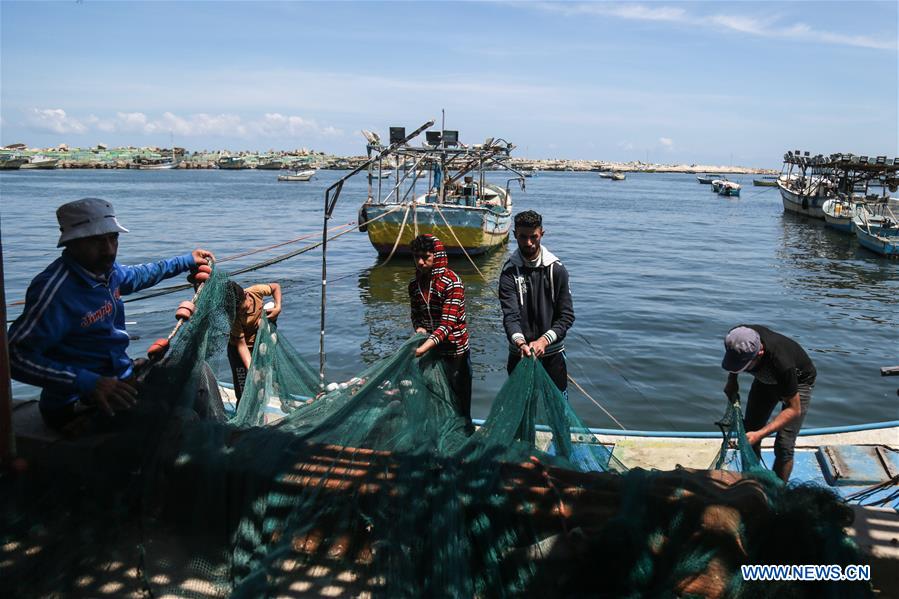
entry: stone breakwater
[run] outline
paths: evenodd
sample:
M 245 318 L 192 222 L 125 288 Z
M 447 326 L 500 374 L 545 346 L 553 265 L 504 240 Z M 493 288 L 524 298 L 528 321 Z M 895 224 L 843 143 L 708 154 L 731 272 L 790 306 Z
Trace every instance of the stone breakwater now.
M 623 172 L 666 173 L 717 174 L 776 174 L 780 170 L 741 166 L 704 165 L 698 164 L 667 164 L 645 163 L 640 161 L 624 162 L 616 162 L 593 160 L 536 160 L 518 159 L 512 161 L 513 167 L 522 170 L 569 171 L 581 172 L 590 171 Z
M 234 170 L 259 168 L 269 170 L 308 168 L 345 170 L 358 167 L 366 161 L 366 156 L 342 157 L 309 150 L 304 148 L 291 151 L 270 151 L 266 153 L 214 151 L 189 152 L 181 148 L 170 149 L 160 148 L 109 148 L 101 147 L 86 149 L 64 147 L 40 150 L 6 146 L 0 153 L 14 158 L 51 158 L 57 160 L 56 168 L 75 169 L 117 169 L 140 168 L 140 164 L 151 164 L 171 161 L 173 156 L 178 169 L 213 169 L 221 167 Z M 779 171 L 755 167 L 688 164 L 684 163 L 670 164 L 647 163 L 640 161 L 623 162 L 596 160 L 533 159 L 513 157 L 509 165 L 520 171 L 557 171 L 580 172 L 600 171 L 621 172 L 717 174 L 771 174 Z M 387 164 L 387 168 L 395 168 L 394 164 Z

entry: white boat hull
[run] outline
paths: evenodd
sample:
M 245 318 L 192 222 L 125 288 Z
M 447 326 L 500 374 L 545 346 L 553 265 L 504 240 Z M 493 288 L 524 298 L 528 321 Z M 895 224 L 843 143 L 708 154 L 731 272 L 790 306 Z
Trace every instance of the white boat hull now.
M 784 210 L 823 220 L 825 217 L 823 209 L 823 203 L 831 197 L 818 186 L 817 186 L 807 194 L 801 194 L 785 186 L 782 180 L 778 180 L 777 184 L 781 194 Z

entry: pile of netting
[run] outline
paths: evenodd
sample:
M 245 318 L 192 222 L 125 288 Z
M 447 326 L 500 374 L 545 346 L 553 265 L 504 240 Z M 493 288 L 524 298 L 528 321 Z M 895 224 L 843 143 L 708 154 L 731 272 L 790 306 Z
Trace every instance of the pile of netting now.
M 737 465 L 745 471 L 629 471 L 586 428 L 536 360 L 522 360 L 499 393 L 484 424 L 471 435 L 457 412 L 439 359 L 413 356 L 421 335 L 330 392 L 320 394 L 318 377 L 283 336 L 263 318 L 242 398 L 235 411 L 208 364 L 226 346 L 237 299 L 229 295 L 227 277 L 215 271 L 200 296 L 195 314 L 174 338 L 169 354 L 144 375 L 137 409 L 95 428 L 92 435 L 52 447 L 23 474 L 3 478 L 0 541 L 0 592 L 5 596 L 95 596 L 260 597 L 359 596 L 415 597 L 590 596 L 867 596 L 868 588 L 860 583 L 747 583 L 740 578 L 740 564 L 859 564 L 859 554 L 843 532 L 852 514 L 825 490 L 784 487 L 747 454 L 737 406 L 730 407 L 719 466 Z

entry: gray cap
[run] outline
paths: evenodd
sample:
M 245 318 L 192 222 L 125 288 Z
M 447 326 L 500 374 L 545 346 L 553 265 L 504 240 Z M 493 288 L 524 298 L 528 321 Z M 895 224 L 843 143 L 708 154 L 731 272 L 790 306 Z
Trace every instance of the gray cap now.
M 745 326 L 738 326 L 727 333 L 724 343 L 726 351 L 722 363 L 722 368 L 733 373 L 743 372 L 758 354 L 762 347 L 760 336 L 757 331 Z
M 61 247 L 70 241 L 77 239 L 112 233 L 129 232 L 126 228 L 122 227 L 117 220 L 113 206 L 109 201 L 96 198 L 85 198 L 64 204 L 57 209 L 56 214 L 61 234 L 57 247 Z

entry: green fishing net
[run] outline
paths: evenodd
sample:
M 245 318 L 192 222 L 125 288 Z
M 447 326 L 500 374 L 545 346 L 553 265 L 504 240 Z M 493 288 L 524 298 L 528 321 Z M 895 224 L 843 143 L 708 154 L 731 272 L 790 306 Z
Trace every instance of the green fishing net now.
M 629 472 L 581 422 L 536 359 L 523 359 L 499 392 L 483 425 L 470 435 L 456 409 L 439 357 L 413 355 L 424 336 L 417 335 L 348 381 L 334 382 L 320 393 L 318 377 L 277 328 L 264 321 L 259 330 L 243 396 L 236 409 L 210 367 L 225 348 L 238 299 L 230 296 L 226 276 L 216 269 L 200 295 L 194 317 L 177 333 L 167 356 L 144 374 L 138 407 L 110 422 L 92 422 L 92 435 L 49 448 L 25 475 L 0 478 L 0 592 L 5 596 L 315 597 L 326 596 L 436 597 L 754 595 L 760 588 L 739 581 L 739 563 L 766 563 L 770 554 L 804 563 L 858 563 L 858 554 L 842 531 L 851 519 L 833 497 L 817 490 L 788 489 L 770 477 L 715 471 Z M 784 586 L 782 597 L 814 590 L 818 595 L 865 596 L 867 587 Z
M 723 437 L 721 446 L 715 459 L 710 466 L 711 469 L 744 472 L 750 472 L 764 476 L 762 473 L 769 472 L 747 441 L 740 402 L 738 396 L 729 402 L 723 416 L 716 424 L 720 428 Z

